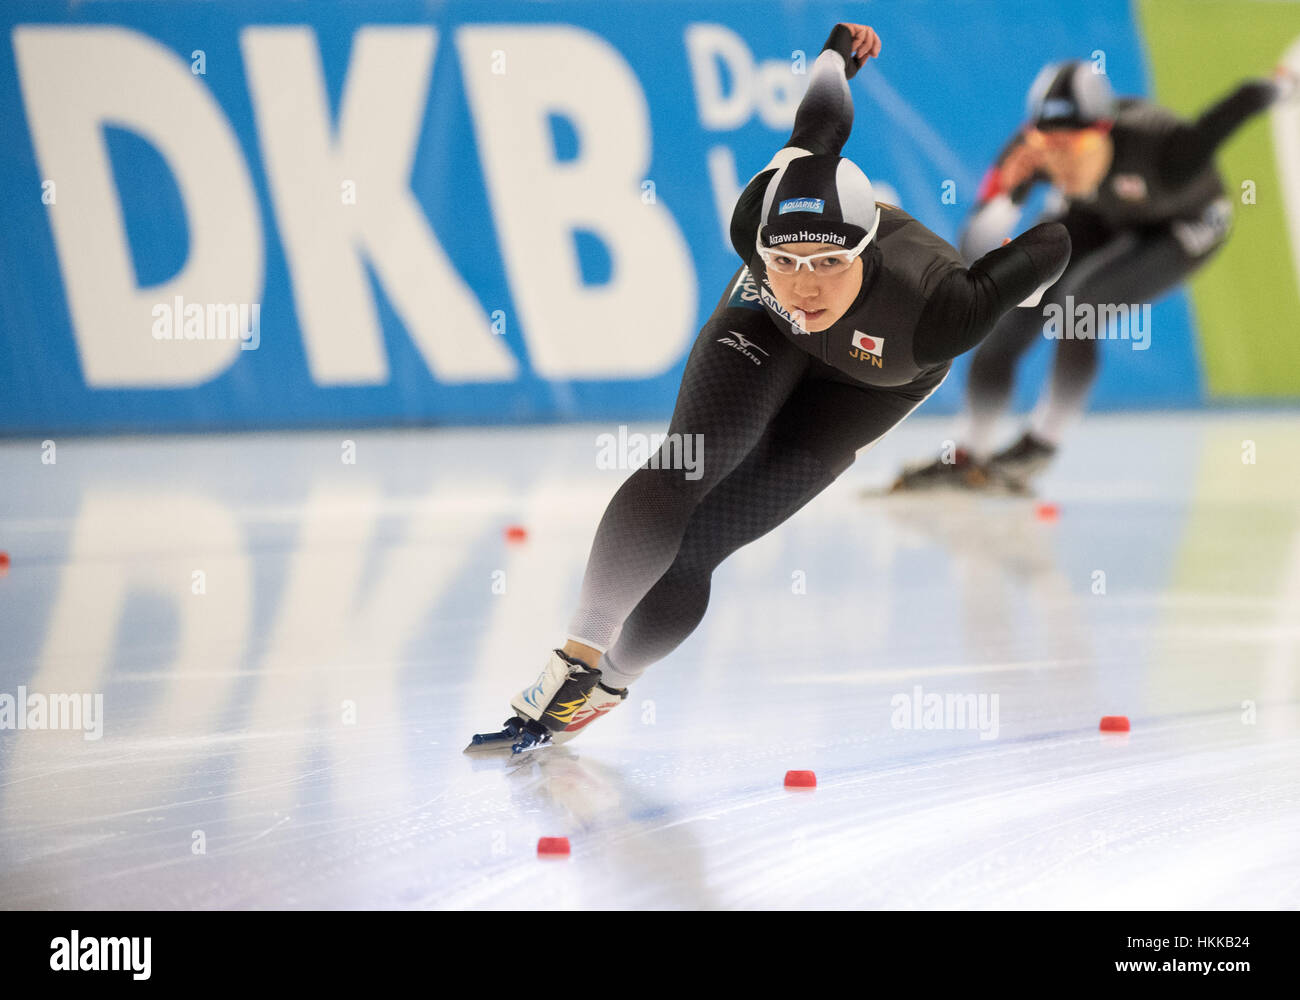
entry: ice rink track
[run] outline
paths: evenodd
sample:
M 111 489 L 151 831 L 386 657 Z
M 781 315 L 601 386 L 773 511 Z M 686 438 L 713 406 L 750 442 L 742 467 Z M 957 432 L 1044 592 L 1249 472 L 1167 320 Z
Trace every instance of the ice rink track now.
M 600 511 L 630 470 L 597 468 L 599 426 L 60 439 L 54 464 L 43 463 L 40 440 L 0 442 L 0 547 L 11 559 L 0 585 L 0 694 L 102 694 L 102 732 L 0 729 L 0 906 L 7 908 L 739 908 L 1297 908 L 1300 889 L 1300 414 L 1282 412 L 1088 417 L 1042 485 L 1042 501 L 986 497 L 862 499 L 907 461 L 935 453 L 952 421 L 916 415 L 783 527 L 733 556 L 715 573 L 711 609 L 697 633 L 633 687 L 629 702 L 571 743 L 516 759 L 462 755 L 470 733 L 496 728 L 564 632 Z M 538 860 L 540 836 L 570 837 L 568 860 Z M 787 768 L 815 770 L 816 791 L 786 791 L 781 780 Z M 983 712 L 925 720 L 934 698 Z M 1101 715 L 1128 715 L 1130 734 L 1099 734 Z

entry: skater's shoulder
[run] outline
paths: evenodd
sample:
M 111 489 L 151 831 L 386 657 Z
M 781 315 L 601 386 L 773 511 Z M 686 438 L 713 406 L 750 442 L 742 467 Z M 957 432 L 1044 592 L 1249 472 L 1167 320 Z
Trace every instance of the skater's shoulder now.
M 887 236 L 895 233 L 910 223 L 921 224 L 908 213 L 897 206 L 885 202 L 877 201 L 877 206 L 880 212 L 880 222 L 877 232 L 877 240 L 883 240 Z
M 1165 129 L 1180 123 L 1182 119 L 1172 111 L 1148 99 L 1137 97 L 1128 97 L 1117 100 L 1114 127 L 1115 131 L 1122 134 L 1126 132 L 1139 132 Z
M 909 267 L 919 264 L 926 268 L 937 263 L 952 263 L 959 266 L 963 263 L 960 254 L 952 245 L 902 209 L 880 202 L 881 217 L 877 240 L 882 251 L 886 267 Z

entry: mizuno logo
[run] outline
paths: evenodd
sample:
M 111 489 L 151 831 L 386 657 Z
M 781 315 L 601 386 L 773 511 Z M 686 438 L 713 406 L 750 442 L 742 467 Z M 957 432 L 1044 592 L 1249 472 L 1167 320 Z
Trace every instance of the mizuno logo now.
M 751 348 L 759 351 L 765 355 L 770 354 L 740 334 L 733 331 L 728 331 L 741 347 L 746 349 Z
M 766 356 L 770 356 L 768 352 L 735 331 L 728 331 L 730 336 L 719 338 L 718 342 L 729 346 L 743 354 L 757 365 L 761 365 L 761 359 L 752 351 L 757 351 Z

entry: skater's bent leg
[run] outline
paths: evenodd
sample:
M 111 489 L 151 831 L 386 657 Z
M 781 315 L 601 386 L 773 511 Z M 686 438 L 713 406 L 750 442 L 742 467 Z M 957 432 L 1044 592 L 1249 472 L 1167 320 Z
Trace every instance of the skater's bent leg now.
M 859 450 L 875 442 L 914 409 L 937 385 L 915 393 L 899 393 L 833 381 L 809 380 L 798 388 L 751 455 L 704 500 L 691 520 L 676 559 L 628 617 L 615 644 L 599 662 L 610 683 L 625 688 L 651 664 L 669 654 L 694 631 L 708 608 L 713 570 L 734 551 L 774 529 L 818 495 L 852 464 Z
M 1053 446 L 1058 446 L 1066 429 L 1082 415 L 1090 389 L 1095 379 L 1098 366 L 1097 344 L 1095 340 L 1061 340 L 1057 345 L 1051 380 L 1047 391 L 1031 416 L 1030 428 L 1037 439 Z
M 1037 308 L 1017 308 L 1008 312 L 975 352 L 969 372 L 967 388 L 967 410 L 962 443 L 977 461 L 985 461 L 992 452 L 998 421 L 1007 408 L 1014 382 L 1015 371 L 1021 357 L 1037 338 L 1043 326 L 1042 313 Z M 1044 300 L 1051 295 L 1054 290 L 1049 290 Z
M 1115 345 L 1122 350 L 1149 344 L 1150 331 L 1144 322 L 1150 305 L 1193 273 L 1213 254 L 1213 249 L 1197 258 L 1189 257 L 1175 236 L 1167 231 L 1139 239 L 1131 235 L 1116 239 L 1093 255 L 1088 273 L 1074 294 L 1076 311 L 1081 305 L 1091 308 L 1098 321 L 1094 339 L 1064 339 L 1058 342 L 1049 388 L 1032 415 L 1031 428 L 1037 438 L 1057 446 L 1067 429 L 1081 417 L 1099 367 L 1098 340 L 1117 338 L 1120 332 L 1129 334 Z M 1125 307 L 1122 321 L 1127 324 L 1127 330 L 1101 329 L 1101 318 L 1120 305 Z
M 668 655 L 696 629 L 708 606 L 712 571 L 731 553 L 775 528 L 805 505 L 836 478 L 818 456 L 798 446 L 765 438 L 742 464 L 704 499 L 692 518 L 673 563 L 630 613 L 613 645 L 598 663 L 610 686 L 626 687 L 654 662 Z
M 578 606 L 568 628 L 569 641 L 600 651 L 606 650 L 629 613 L 672 563 L 693 512 L 706 495 L 745 459 L 799 381 L 810 357 L 788 342 L 762 313 L 729 311 L 716 315 L 705 325 L 688 358 L 666 441 L 654 458 L 630 477 L 613 496 L 599 524 L 589 555 Z
M 1037 306 L 1014 308 L 1008 312 L 974 354 L 969 374 L 963 443 L 977 461 L 985 461 L 992 454 L 998 421 L 1008 408 L 1018 361 L 1044 331 L 1045 319 L 1051 306 L 1064 309 L 1068 298 L 1087 282 L 1094 271 L 1115 255 L 1114 235 L 1096 216 L 1086 210 L 1072 208 L 1060 219 L 1071 236 L 1072 254 L 1070 264 L 1057 282 L 1046 291 Z

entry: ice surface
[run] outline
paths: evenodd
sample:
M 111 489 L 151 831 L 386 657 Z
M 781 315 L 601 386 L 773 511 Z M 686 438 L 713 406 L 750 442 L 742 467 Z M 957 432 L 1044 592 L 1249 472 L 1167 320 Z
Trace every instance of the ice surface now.
M 103 694 L 102 738 L 76 731 L 0 730 L 0 907 L 88 907 L 1289 907 L 1300 903 L 1300 416 L 1280 413 L 1088 418 L 1042 488 L 1061 516 L 1041 521 L 1031 500 L 860 497 L 908 460 L 934 453 L 953 428 L 947 420 L 913 417 L 786 525 L 731 557 L 715 574 L 711 609 L 697 633 L 633 687 L 629 702 L 570 744 L 514 760 L 461 754 L 470 733 L 495 728 L 564 632 L 597 518 L 628 471 L 597 468 L 597 426 L 65 440 L 45 465 L 39 440 L 0 444 L 0 545 L 13 562 L 0 584 L 0 694 Z M 937 728 L 902 728 L 918 694 L 982 699 L 985 713 Z M 569 836 L 570 860 L 538 861 L 536 839 Z M 783 789 L 789 768 L 817 771 L 815 792 Z M 1130 716 L 1128 736 L 1097 732 L 1105 714 Z M 526 526 L 527 542 L 506 542 L 509 524 Z

